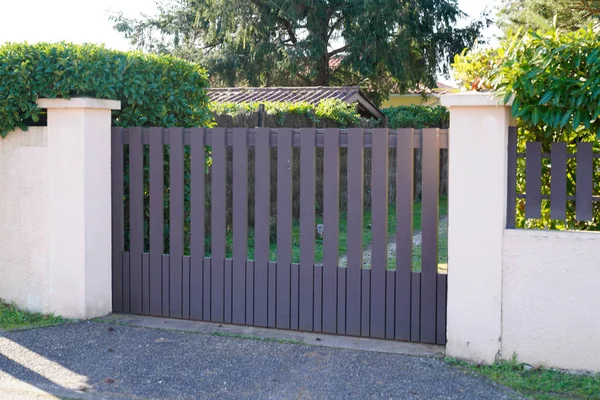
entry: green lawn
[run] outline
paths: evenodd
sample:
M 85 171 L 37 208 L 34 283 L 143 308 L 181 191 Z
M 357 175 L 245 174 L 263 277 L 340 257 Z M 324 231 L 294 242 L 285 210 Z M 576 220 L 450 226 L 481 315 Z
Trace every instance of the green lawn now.
M 600 375 L 577 375 L 538 368 L 526 370 L 524 364 L 518 363 L 515 359 L 498 363 L 491 366 L 475 365 L 448 358 L 445 360 L 450 364 L 485 376 L 500 384 L 507 386 L 535 400 L 551 400 L 560 399 L 583 400 L 600 400 Z
M 0 330 L 12 330 L 36 327 L 48 326 L 63 323 L 65 319 L 51 315 L 45 315 L 37 313 L 31 313 L 19 310 L 13 305 L 0 300 Z
M 447 223 L 441 228 L 438 242 L 439 262 L 439 269 L 444 270 L 447 265 Z M 293 221 L 292 244 L 292 263 L 299 263 L 300 259 L 300 224 L 298 220 Z M 342 256 L 346 254 L 347 250 L 347 215 L 340 215 L 339 238 L 339 255 Z M 372 217 L 370 210 L 365 210 L 363 221 L 363 249 L 367 248 L 371 245 L 372 237 L 370 228 Z M 391 240 L 395 235 L 396 229 L 396 210 L 393 206 L 388 208 L 388 236 Z M 413 231 L 416 233 L 421 230 L 421 202 L 415 202 L 413 212 Z M 421 246 L 413 246 L 413 270 L 420 271 L 421 259 Z M 315 245 L 315 263 L 322 263 L 323 259 L 323 240 L 317 237 Z M 248 259 L 254 260 L 254 230 L 250 228 L 248 240 Z M 444 198 L 440 200 L 440 206 L 439 211 L 440 217 L 447 215 L 447 199 Z M 232 257 L 232 235 L 229 231 L 227 238 L 227 257 Z M 270 260 L 275 262 L 277 249 L 276 243 L 271 243 L 270 250 Z M 388 269 L 395 269 L 396 262 L 395 257 L 391 256 L 388 260 Z M 316 224 L 324 223 L 322 217 L 316 217 Z

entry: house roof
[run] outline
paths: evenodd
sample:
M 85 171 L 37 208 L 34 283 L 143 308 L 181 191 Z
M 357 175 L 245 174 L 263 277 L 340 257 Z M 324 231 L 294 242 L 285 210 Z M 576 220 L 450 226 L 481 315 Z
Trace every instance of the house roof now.
M 330 99 L 338 99 L 350 104 L 357 103 L 359 113 L 364 116 L 383 120 L 384 116 L 380 109 L 373 104 L 362 92 L 358 86 L 348 86 L 346 87 L 270 87 L 266 88 L 248 87 L 222 88 L 212 88 L 208 89 L 209 98 L 214 102 L 257 102 L 264 101 L 287 102 L 306 102 L 317 105 L 321 100 Z
M 425 94 L 437 96 L 448 93 L 456 89 L 456 88 L 441 82 L 436 82 L 436 89 L 427 88 L 429 87 L 420 86 L 417 88 L 408 90 L 408 94 L 421 94 L 425 93 Z

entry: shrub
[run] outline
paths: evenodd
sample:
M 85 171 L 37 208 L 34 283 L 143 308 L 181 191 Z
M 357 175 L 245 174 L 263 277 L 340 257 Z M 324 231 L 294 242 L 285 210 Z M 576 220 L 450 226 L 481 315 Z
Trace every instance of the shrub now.
M 464 88 L 481 90 L 494 90 L 506 100 L 514 96 L 512 108 L 513 115 L 520 120 L 521 125 L 549 140 L 559 136 L 587 137 L 589 133 L 600 134 L 600 36 L 592 25 L 575 31 L 565 33 L 551 27 L 535 32 L 519 33 L 510 33 L 498 49 L 480 50 L 476 49 L 456 57 L 453 66 L 457 72 L 456 78 L 462 82 Z
M 308 117 L 313 123 L 317 124 L 321 122 L 332 122 L 336 125 L 342 128 L 359 126 L 368 120 L 360 116 L 355 109 L 354 105 L 349 104 L 339 99 L 328 99 L 320 101 L 316 106 L 307 102 L 249 102 L 235 103 L 231 102 L 215 103 L 210 103 L 210 109 L 213 116 L 224 115 L 234 116 L 242 114 L 249 114 L 258 112 L 260 103 L 265 105 L 265 113 L 278 119 L 280 124 L 283 124 L 287 116 L 292 115 L 299 115 Z
M 42 43 L 36 44 L 19 43 L 0 46 L 0 136 L 5 137 L 7 133 L 17 128 L 26 129 L 27 123 L 39 121 L 42 111 L 36 105 L 37 98 L 68 98 L 80 96 L 120 100 L 123 108 L 113 113 L 113 124 L 119 126 L 160 126 L 164 127 L 179 126 L 206 126 L 210 120 L 206 90 L 208 83 L 206 71 L 197 65 L 169 56 L 144 54 L 140 52 L 124 52 L 106 49 L 102 46 L 90 44 L 79 45 L 67 43 Z
M 413 128 L 417 129 L 426 128 L 447 128 L 449 124 L 449 112 L 447 108 L 440 106 L 408 105 L 410 106 L 400 106 L 383 109 L 384 113 L 388 119 L 389 128 Z
M 473 50 L 456 57 L 454 67 L 457 72 L 456 77 L 466 89 L 495 90 L 505 101 L 514 96 L 512 113 L 518 120 L 518 152 L 525 152 L 526 142 L 540 141 L 544 152 L 550 152 L 552 142 L 565 142 L 570 153 L 574 152 L 577 142 L 594 142 L 594 152 L 600 152 L 600 36 L 596 28 L 591 25 L 575 31 L 562 32 L 550 26 L 536 32 L 510 33 L 498 49 Z M 524 213 L 524 200 L 519 199 L 517 206 L 517 226 L 523 228 L 600 230 L 600 205 L 597 201 L 594 206 L 594 222 L 578 222 L 575 217 L 575 207 L 572 201 L 567 202 L 567 217 L 565 221 L 551 220 L 548 200 L 542 201 L 542 219 L 526 220 Z M 568 195 L 574 195 L 576 179 L 575 159 L 569 159 L 567 167 L 568 183 Z M 523 194 L 526 189 L 524 159 L 519 159 L 517 171 L 517 190 Z M 550 164 L 544 160 L 542 191 L 546 195 L 550 193 Z M 594 169 L 594 182 L 600 182 L 600 170 Z

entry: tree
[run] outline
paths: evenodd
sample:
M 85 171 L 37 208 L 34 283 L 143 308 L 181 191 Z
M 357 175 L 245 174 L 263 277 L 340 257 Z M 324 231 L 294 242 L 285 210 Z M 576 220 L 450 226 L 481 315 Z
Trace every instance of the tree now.
M 541 27 L 539 20 L 540 18 L 546 21 L 552 21 L 556 15 L 557 28 L 570 31 L 574 31 L 589 24 L 594 16 L 600 15 L 600 0 L 504 0 L 503 4 L 498 14 L 497 25 L 506 32 L 510 29 L 522 28 L 534 31 Z
M 116 29 L 123 33 L 138 48 L 160 53 L 171 53 L 202 64 L 208 68 L 213 85 L 250 85 L 254 86 L 297 85 L 326 86 L 332 84 L 360 85 L 384 97 L 394 83 L 402 90 L 420 85 L 432 85 L 438 73 L 448 74 L 451 57 L 476 40 L 485 22 L 474 21 L 464 28 L 457 28 L 456 23 L 467 16 L 458 9 L 455 0 L 178 0 L 160 0 L 158 15 L 132 20 L 119 13 L 110 16 Z M 333 69 L 329 62 L 337 57 L 341 62 Z

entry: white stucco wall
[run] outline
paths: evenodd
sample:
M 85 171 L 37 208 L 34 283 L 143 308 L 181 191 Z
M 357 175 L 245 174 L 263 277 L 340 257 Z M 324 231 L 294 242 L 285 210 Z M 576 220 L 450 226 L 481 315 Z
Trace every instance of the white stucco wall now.
M 516 230 L 505 230 L 503 250 L 502 331 L 502 357 L 508 360 L 514 352 L 520 361 L 532 364 L 566 369 L 600 371 L 600 233 Z
M 6 138 L 0 140 L 0 298 L 16 303 L 23 307 L 33 311 L 48 312 L 48 279 L 49 273 L 48 246 L 48 196 L 49 192 L 48 177 L 48 132 L 46 127 L 32 127 L 25 132 L 19 130 L 8 134 Z
M 111 109 L 119 109 L 119 101 L 75 98 L 70 100 L 58 99 L 39 99 L 37 105 L 48 110 L 48 127 L 11 132 L 5 139 L 0 139 L 0 297 L 30 311 L 53 313 L 69 318 L 91 318 L 109 314 L 112 308 L 111 271 Z
M 506 160 L 508 127 L 512 120 L 509 107 L 499 106 L 498 100 L 482 93 L 461 93 L 441 97 L 443 105 L 450 107 L 449 162 L 449 211 L 447 350 L 447 355 L 479 362 L 493 362 L 499 353 L 501 336 L 502 245 L 503 230 L 505 226 L 507 177 Z

